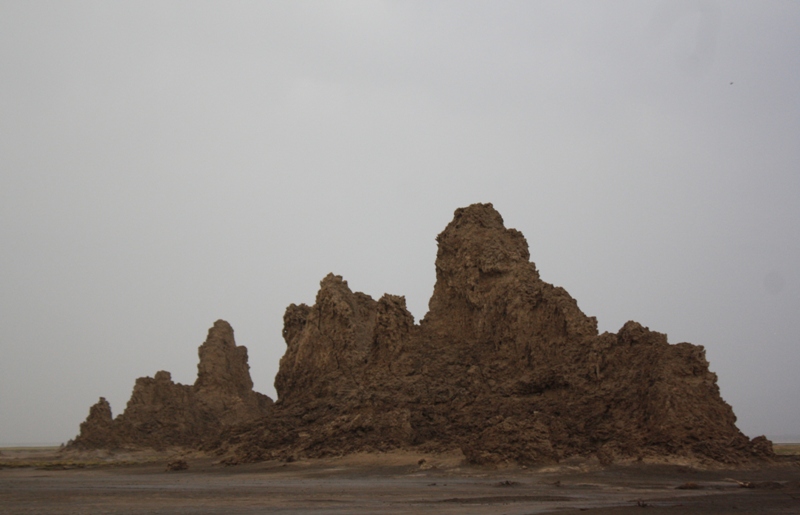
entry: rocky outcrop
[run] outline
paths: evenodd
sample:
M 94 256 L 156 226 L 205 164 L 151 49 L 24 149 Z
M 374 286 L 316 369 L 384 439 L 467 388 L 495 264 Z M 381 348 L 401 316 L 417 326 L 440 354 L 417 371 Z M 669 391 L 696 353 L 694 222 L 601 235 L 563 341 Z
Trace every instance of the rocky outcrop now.
M 73 446 L 81 448 L 133 446 L 191 446 L 225 455 L 228 463 L 334 455 L 405 448 L 428 452 L 460 450 L 471 463 L 548 463 L 574 456 L 596 457 L 604 464 L 619 459 L 660 459 L 667 457 L 732 464 L 773 457 L 771 443 L 762 436 L 751 441 L 736 428 L 733 410 L 721 399 L 716 375 L 709 371 L 703 347 L 687 343 L 669 344 L 666 335 L 630 321 L 617 332 L 598 334 L 596 319 L 585 315 L 566 291 L 543 281 L 531 260 L 527 243 L 521 232 L 504 227 L 503 219 L 490 203 L 461 208 L 437 239 L 436 282 L 427 315 L 416 325 L 401 296 L 385 295 L 378 299 L 352 291 L 342 277 L 330 274 L 322 280 L 313 306 L 292 304 L 285 310 L 283 336 L 287 345 L 276 379 L 277 403 L 252 390 L 245 348 L 235 346 L 232 328 L 225 322 L 217 321 L 199 351 L 198 379 L 192 386 L 174 384 L 166 371 L 138 380 L 125 412 L 114 420 L 104 398 L 92 410 Z
M 99 401 L 91 407 L 87 419 L 80 426 L 80 434 L 82 437 L 81 445 L 85 447 L 92 448 L 100 448 L 108 446 L 108 443 L 114 440 L 113 419 L 110 405 L 104 397 L 100 397 Z
M 193 386 L 174 383 L 169 372 L 158 371 L 153 378 L 145 377 L 137 379 L 130 399 L 124 412 L 113 420 L 109 403 L 103 398 L 91 408 L 88 419 L 81 424 L 80 433 L 70 446 L 74 448 L 98 448 L 147 447 L 159 449 L 171 446 L 196 447 L 218 435 L 224 428 L 266 416 L 272 403 L 271 399 L 254 391 L 247 361 L 247 348 L 235 344 L 232 327 L 226 322 L 219 319 L 209 331 L 207 339 L 199 348 L 198 377 Z
M 332 274 L 323 279 L 314 306 L 292 304 L 285 312 L 283 333 L 287 346 L 275 383 L 279 398 L 270 417 L 245 426 L 231 427 L 206 447 L 233 454 L 232 462 L 408 448 L 424 451 L 462 450 L 471 463 L 515 462 L 522 463 L 554 462 L 570 456 L 596 456 L 602 461 L 672 456 L 733 464 L 771 455 L 770 447 L 759 439 L 751 441 L 736 428 L 732 409 L 720 396 L 715 374 L 710 373 L 703 348 L 689 343 L 669 344 L 665 335 L 629 321 L 617 333 L 598 334 L 596 319 L 586 316 L 565 290 L 542 281 L 530 257 L 527 243 L 521 232 L 505 228 L 501 216 L 489 203 L 456 210 L 454 219 L 437 238 L 436 283 L 426 317 L 416 326 L 402 296 L 385 295 L 378 300 L 350 289 L 346 281 Z

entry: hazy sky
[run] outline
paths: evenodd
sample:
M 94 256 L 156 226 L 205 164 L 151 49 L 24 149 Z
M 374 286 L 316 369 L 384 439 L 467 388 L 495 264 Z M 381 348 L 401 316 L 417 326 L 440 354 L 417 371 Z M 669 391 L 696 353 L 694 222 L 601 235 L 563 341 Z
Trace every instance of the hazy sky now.
M 436 238 L 459 206 L 492 201 L 509 226 L 523 231 L 543 280 L 566 288 L 587 314 L 597 316 L 600 330 L 616 331 L 630 318 L 668 335 L 671 343 L 687 341 L 704 346 L 724 399 L 732 405 L 747 435 L 800 435 L 800 1 L 410 2 L 0 2 L 0 444 L 63 442 L 73 437 L 98 396 L 108 397 L 115 415 L 123 411 L 136 378 L 169 369 L 177 382 L 194 382 L 198 348 L 216 318 L 232 323 L 238 344 L 247 346 L 255 389 L 274 397 L 273 381 L 285 346 L 281 336 L 283 310 L 291 303 L 313 303 L 320 281 L 329 271 L 343 275 L 352 288 L 378 298 L 385 292 L 404 296 L 417 321 L 424 316 L 435 279 Z

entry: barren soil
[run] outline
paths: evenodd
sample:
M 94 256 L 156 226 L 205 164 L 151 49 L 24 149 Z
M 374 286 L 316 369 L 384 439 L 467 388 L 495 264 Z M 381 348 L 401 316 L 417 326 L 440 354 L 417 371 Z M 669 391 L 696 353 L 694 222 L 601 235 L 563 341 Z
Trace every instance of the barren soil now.
M 423 455 L 408 453 L 364 454 L 335 458 L 286 462 L 267 462 L 228 467 L 200 455 L 144 452 L 130 453 L 59 453 L 57 449 L 0 449 L 0 511 L 5 514 L 66 513 L 104 513 L 118 515 L 149 513 L 258 514 L 262 513 L 355 514 L 454 513 L 463 514 L 530 514 L 535 513 L 592 514 L 640 513 L 643 506 L 652 514 L 800 513 L 800 457 L 792 455 L 782 457 L 777 464 L 757 469 L 726 469 L 700 470 L 685 465 L 632 463 L 603 467 L 595 460 L 568 460 L 554 466 L 525 468 L 516 466 L 486 468 L 464 465 L 463 454 Z M 168 473 L 166 464 L 179 456 L 187 461 L 189 470 Z

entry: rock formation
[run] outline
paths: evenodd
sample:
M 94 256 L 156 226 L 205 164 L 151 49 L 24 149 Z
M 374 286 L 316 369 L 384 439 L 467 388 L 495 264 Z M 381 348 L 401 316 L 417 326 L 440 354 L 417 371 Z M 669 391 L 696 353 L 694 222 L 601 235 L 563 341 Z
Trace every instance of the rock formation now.
M 488 203 L 456 210 L 454 219 L 437 238 L 436 283 L 426 317 L 416 326 L 403 298 L 386 294 L 377 301 L 362 293 L 351 291 L 346 281 L 332 274 L 323 279 L 314 306 L 292 305 L 285 310 L 283 335 L 287 345 L 275 383 L 279 398 L 270 417 L 229 429 L 205 448 L 233 453 L 232 462 L 274 458 L 309 457 L 401 448 L 435 451 L 460 449 L 472 463 L 514 462 L 523 463 L 553 462 L 571 456 L 596 456 L 602 461 L 672 456 L 733 464 L 772 454 L 767 439 L 750 440 L 736 428 L 733 410 L 721 399 L 715 375 L 709 371 L 703 348 L 689 343 L 669 344 L 665 335 L 629 321 L 616 333 L 598 334 L 596 320 L 584 314 L 566 290 L 541 281 L 522 233 L 505 228 L 500 214 Z
M 137 378 L 132 395 L 124 412 L 113 420 L 109 403 L 103 397 L 91 408 L 88 418 L 81 424 L 80 433 L 70 446 L 74 448 L 98 448 L 149 447 L 159 449 L 171 446 L 196 447 L 218 434 L 223 428 L 263 417 L 268 413 L 272 402 L 267 396 L 254 392 L 247 362 L 247 348 L 235 344 L 233 330 L 227 322 L 218 320 L 209 331 L 207 339 L 199 348 L 198 377 L 193 386 L 173 383 L 169 372 L 159 371 L 153 377 Z
M 527 242 L 520 232 L 507 228 L 491 204 L 477 204 L 456 210 L 454 219 L 437 238 L 436 283 L 425 319 L 416 325 L 401 296 L 385 295 L 378 300 L 351 290 L 342 277 L 331 274 L 323 279 L 314 306 L 290 304 L 285 313 L 283 335 L 287 345 L 275 383 L 279 398 L 273 406 L 267 397 L 253 392 L 243 347 L 235 347 L 231 326 L 218 320 L 200 350 L 199 376 L 193 386 L 174 384 L 166 371 L 138 380 L 126 411 L 114 420 L 104 398 L 93 407 L 73 446 L 90 447 L 190 445 L 226 456 L 229 463 L 322 456 L 403 448 L 426 452 L 460 450 L 471 463 L 547 463 L 573 456 L 596 457 L 605 463 L 620 459 L 648 459 L 668 456 L 730 464 L 772 456 L 771 443 L 762 436 L 751 441 L 736 428 L 733 410 L 720 397 L 716 375 L 710 372 L 703 348 L 689 343 L 669 344 L 666 336 L 630 321 L 616 333 L 598 334 L 596 319 L 586 316 L 565 290 L 542 281 L 530 257 Z

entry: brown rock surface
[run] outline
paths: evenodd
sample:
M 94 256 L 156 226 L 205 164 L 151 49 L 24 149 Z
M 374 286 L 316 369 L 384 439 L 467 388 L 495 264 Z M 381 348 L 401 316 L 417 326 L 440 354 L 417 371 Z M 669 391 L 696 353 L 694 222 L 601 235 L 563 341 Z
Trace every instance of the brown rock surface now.
M 596 320 L 583 313 L 567 291 L 541 280 L 522 233 L 505 227 L 501 215 L 488 203 L 457 209 L 453 220 L 437 238 L 436 283 L 426 316 L 416 325 L 402 297 L 385 294 L 378 300 L 350 289 L 342 277 L 330 274 L 322 280 L 314 306 L 292 304 L 285 311 L 283 335 L 287 345 L 275 382 L 279 400 L 275 403 L 252 390 L 245 348 L 235 346 L 232 328 L 224 321 L 217 321 L 199 351 L 198 379 L 193 386 L 174 384 L 166 371 L 138 380 L 125 412 L 114 420 L 104 398 L 92 410 L 73 446 L 80 448 L 183 445 L 227 455 L 229 463 L 407 449 L 422 453 L 461 451 L 471 463 L 549 463 L 573 456 L 596 457 L 605 464 L 619 459 L 679 458 L 692 461 L 734 464 L 774 457 L 770 441 L 762 436 L 751 441 L 737 429 L 732 409 L 720 396 L 716 375 L 710 372 L 703 348 L 689 343 L 669 344 L 666 336 L 630 320 L 616 333 L 598 334 Z
M 437 238 L 436 283 L 426 317 L 416 326 L 403 298 L 386 294 L 378 300 L 351 290 L 342 278 L 331 274 L 323 279 L 314 306 L 292 304 L 285 312 L 283 333 L 287 346 L 275 383 L 279 398 L 270 416 L 242 426 L 231 426 L 205 448 L 234 453 L 231 462 L 278 458 L 311 457 L 412 447 L 423 452 L 460 449 L 471 463 L 517 462 L 522 463 L 552 462 L 571 456 L 596 456 L 602 461 L 670 456 L 703 461 L 737 463 L 773 455 L 767 441 L 751 441 L 736 428 L 733 410 L 721 399 L 715 375 L 709 371 L 703 348 L 689 343 L 669 344 L 666 336 L 631 321 L 617 333 L 598 334 L 596 320 L 584 314 L 566 290 L 544 282 L 530 259 L 527 243 L 521 232 L 505 228 L 500 214 L 488 203 L 457 209 L 453 220 Z
M 130 399 L 124 412 L 113 420 L 109 403 L 103 398 L 91 408 L 87 420 L 81 424 L 80 433 L 70 446 L 74 448 L 150 447 L 158 449 L 173 446 L 195 447 L 215 436 L 225 427 L 266 416 L 272 403 L 269 398 L 252 390 L 246 348 L 235 344 L 232 327 L 226 322 L 219 319 L 209 331 L 207 339 L 199 348 L 198 378 L 193 386 L 173 383 L 169 372 L 158 371 L 154 378 L 146 377 L 137 379 Z
M 96 448 L 106 447 L 114 438 L 112 411 L 109 403 L 104 397 L 100 397 L 99 401 L 91 407 L 87 419 L 80 426 L 80 434 L 82 438 L 81 444 L 85 447 Z

